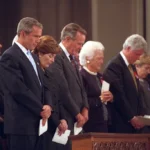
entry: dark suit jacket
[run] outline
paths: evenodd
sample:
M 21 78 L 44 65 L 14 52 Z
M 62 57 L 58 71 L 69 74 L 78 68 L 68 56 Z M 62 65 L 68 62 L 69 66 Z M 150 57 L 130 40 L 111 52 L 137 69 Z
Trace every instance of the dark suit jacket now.
M 37 68 L 39 76 L 41 82 L 41 86 L 40 84 L 37 76 L 34 70 L 32 65 L 28 59 L 19 47 L 15 44 L 13 46 L 6 50 L 2 57 L 0 61 L 1 70 L 3 73 L 3 79 L 5 83 L 6 88 L 3 88 L 4 96 L 4 129 L 5 133 L 10 134 L 37 135 L 38 133 L 39 123 L 41 116 L 40 118 L 40 113 L 42 110 L 43 104 L 47 104 L 52 106 L 51 97 L 49 92 L 43 84 L 43 74 L 39 66 L 37 65 Z M 37 61 L 37 56 L 33 55 L 36 64 L 39 64 Z
M 67 121 L 65 114 L 63 104 L 62 106 L 61 98 L 59 94 L 61 89 L 60 88 L 60 83 L 56 80 L 55 79 L 55 78 L 51 72 L 51 70 L 47 70 L 46 68 L 45 73 L 45 83 L 51 93 L 53 102 L 53 112 L 50 118 L 49 119 L 49 129 L 50 133 L 54 134 L 56 130 L 56 129 L 60 123 L 60 120 L 63 119 Z M 51 82 L 54 80 L 55 80 L 55 82 Z
M 140 94 L 139 83 L 137 79 L 138 88 L 138 92 L 135 86 L 134 81 L 129 70 L 120 54 L 119 54 L 109 62 L 105 70 L 103 75 L 104 79 L 105 80 L 111 84 L 111 90 L 114 96 L 114 101 L 112 109 L 113 121 L 112 119 L 114 126 L 114 132 L 127 133 L 132 133 L 136 131 L 134 129 L 129 122 L 134 116 L 140 115 L 140 112 L 142 104 L 141 105 L 140 98 Z
M 51 81 L 52 82 L 56 82 L 56 80 L 60 83 L 60 87 L 61 89 L 59 93 L 57 94 L 60 94 L 61 100 L 65 110 L 65 114 L 68 122 L 69 128 L 69 129 L 73 129 L 74 122 L 76 121 L 75 116 L 79 113 L 80 113 L 83 107 L 88 107 L 88 103 L 85 91 L 84 90 L 81 76 L 80 76 L 79 72 L 76 73 L 71 63 L 68 59 L 64 52 L 62 50 L 61 54 L 58 54 L 55 59 L 55 61 L 50 67 L 51 73 L 55 78 L 55 80 Z

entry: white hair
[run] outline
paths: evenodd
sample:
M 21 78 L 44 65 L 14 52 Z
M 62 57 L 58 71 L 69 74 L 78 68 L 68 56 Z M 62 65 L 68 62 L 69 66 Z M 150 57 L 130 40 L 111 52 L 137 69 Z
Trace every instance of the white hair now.
M 16 35 L 13 40 L 12 42 L 12 46 L 16 41 L 17 43 L 18 37 L 18 35 Z
M 87 57 L 89 61 L 90 60 L 93 58 L 93 57 L 96 51 L 103 51 L 104 49 L 104 47 L 102 43 L 94 41 L 87 41 L 83 46 L 80 52 L 79 56 L 79 60 L 81 65 L 84 66 L 87 64 Z
M 147 49 L 147 43 L 145 39 L 140 35 L 136 34 L 132 34 L 134 35 L 129 36 L 125 41 L 123 45 L 123 49 L 127 49 L 129 46 L 131 49 L 132 50 L 138 50 L 143 49 L 145 52 Z

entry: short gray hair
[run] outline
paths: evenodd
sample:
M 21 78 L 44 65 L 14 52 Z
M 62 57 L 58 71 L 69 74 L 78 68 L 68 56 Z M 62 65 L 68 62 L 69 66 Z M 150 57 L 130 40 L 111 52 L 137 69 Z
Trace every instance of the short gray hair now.
M 79 56 L 79 60 L 81 65 L 84 66 L 88 63 L 87 62 L 86 58 L 88 58 L 90 60 L 93 58 L 96 51 L 104 51 L 105 48 L 104 47 L 102 43 L 95 41 L 87 41 L 83 46 L 80 52 Z
M 69 36 L 70 38 L 74 39 L 77 33 L 78 32 L 79 32 L 85 35 L 86 37 L 87 33 L 85 30 L 86 29 L 84 29 L 79 25 L 75 23 L 70 23 L 68 24 L 62 29 L 61 34 L 61 38 L 60 36 L 61 40 L 63 40 L 67 37 Z
M 43 25 L 36 20 L 36 19 L 30 17 L 26 17 L 22 19 L 21 19 L 19 23 L 18 22 L 17 31 L 17 35 L 19 35 L 21 31 L 25 31 L 27 33 L 31 33 L 32 31 L 33 26 L 36 26 L 42 29 L 43 29 Z
M 129 36 L 125 41 L 123 45 L 123 49 L 127 49 L 129 46 L 131 49 L 132 50 L 138 50 L 143 49 L 145 52 L 147 49 L 147 43 L 145 39 L 140 35 L 136 34 L 132 34 L 134 35 Z

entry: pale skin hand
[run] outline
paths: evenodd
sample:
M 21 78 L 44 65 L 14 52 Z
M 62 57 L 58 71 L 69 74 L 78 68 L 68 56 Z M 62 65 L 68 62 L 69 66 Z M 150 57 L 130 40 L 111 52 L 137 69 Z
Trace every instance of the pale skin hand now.
M 60 135 L 60 136 L 65 133 L 65 132 L 68 128 L 68 124 L 67 124 L 66 120 L 62 119 L 61 121 L 60 119 L 60 123 L 58 127 L 59 131 L 58 130 L 58 135 Z
M 88 120 L 88 109 L 84 107 L 85 108 L 83 108 L 81 113 L 84 118 L 85 118 L 85 122 L 89 121 Z
M 44 126 L 46 124 L 47 118 L 42 118 L 42 125 Z
M 130 122 L 135 129 L 139 129 L 144 127 L 144 125 L 135 115 L 130 121 Z
M 51 110 L 52 110 L 50 106 L 48 105 L 44 105 L 40 114 L 42 118 L 42 125 L 44 126 L 47 120 L 51 115 Z
M 111 92 L 109 91 L 103 91 L 101 94 L 100 98 L 102 102 L 111 102 L 113 100 L 113 96 Z
M 82 127 L 85 123 L 86 122 L 84 116 L 83 118 L 83 114 L 82 116 L 80 112 L 76 117 L 77 121 L 77 127 Z

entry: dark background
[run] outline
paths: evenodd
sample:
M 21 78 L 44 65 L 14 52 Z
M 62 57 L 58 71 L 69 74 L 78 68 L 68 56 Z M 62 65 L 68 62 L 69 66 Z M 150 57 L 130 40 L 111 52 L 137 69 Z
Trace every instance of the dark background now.
M 43 34 L 44 35 L 45 34 L 52 35 L 59 43 L 60 39 L 60 33 L 63 27 L 67 24 L 71 22 L 77 23 L 81 25 L 84 29 L 85 28 L 88 33 L 87 40 L 91 40 L 92 33 L 91 8 L 91 0 L 0 0 L 0 43 L 2 43 L 3 47 L 2 51 L 6 50 L 10 45 L 11 47 L 12 41 L 13 39 L 16 34 L 17 25 L 20 20 L 24 17 L 31 17 L 35 18 L 42 23 L 44 27 Z

